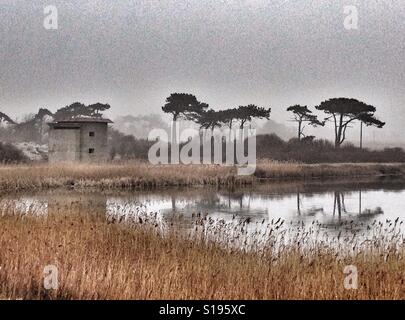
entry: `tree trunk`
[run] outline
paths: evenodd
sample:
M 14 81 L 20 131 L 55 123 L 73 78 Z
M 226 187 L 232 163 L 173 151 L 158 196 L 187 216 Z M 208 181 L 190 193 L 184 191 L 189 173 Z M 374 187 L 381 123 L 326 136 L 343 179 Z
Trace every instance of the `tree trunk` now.
M 338 148 L 339 148 L 342 142 L 341 139 L 342 139 L 343 121 L 343 114 L 341 114 L 339 120 L 338 129 L 335 141 L 335 147 Z
M 173 117 L 173 121 L 171 131 L 171 136 L 170 155 L 170 163 L 173 164 L 178 162 L 179 160 L 178 142 L 177 139 L 177 115 L 174 115 Z
M 301 132 L 302 128 L 301 130 L 302 125 L 302 121 L 299 121 L 298 124 L 298 141 L 301 141 Z

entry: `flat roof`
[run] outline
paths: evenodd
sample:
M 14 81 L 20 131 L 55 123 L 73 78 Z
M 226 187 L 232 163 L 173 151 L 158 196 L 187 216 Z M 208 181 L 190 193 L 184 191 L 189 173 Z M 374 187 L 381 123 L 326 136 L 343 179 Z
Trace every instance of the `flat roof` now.
M 103 118 L 86 118 L 82 117 L 84 118 L 76 118 L 64 119 L 60 119 L 54 120 L 53 122 L 47 123 L 50 125 L 61 124 L 65 124 L 84 123 L 112 123 L 114 122 L 109 119 Z

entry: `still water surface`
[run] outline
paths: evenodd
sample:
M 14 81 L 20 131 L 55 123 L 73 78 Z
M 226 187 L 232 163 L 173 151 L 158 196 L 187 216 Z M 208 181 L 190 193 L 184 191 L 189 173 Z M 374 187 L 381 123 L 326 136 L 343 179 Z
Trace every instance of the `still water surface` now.
M 123 192 L 99 191 L 90 191 L 82 192 L 71 190 L 58 190 L 10 195 L 3 195 L 0 199 L 0 206 L 10 206 L 11 202 L 16 210 L 22 212 L 33 211 L 37 214 L 46 214 L 52 210 L 62 210 L 72 205 L 90 206 L 108 217 L 114 217 L 135 215 L 140 210 L 155 212 L 162 220 L 174 214 L 184 216 L 184 223 L 178 225 L 187 227 L 188 219 L 197 216 L 205 216 L 226 221 L 237 219 L 247 219 L 252 222 L 269 222 L 281 219 L 290 224 L 298 224 L 302 222 L 307 225 L 316 221 L 323 227 L 332 227 L 336 230 L 344 226 L 344 222 L 352 222 L 365 229 L 368 224 L 379 222 L 387 223 L 399 218 L 399 222 L 405 219 L 405 182 L 401 180 L 380 180 L 376 181 L 337 181 L 302 183 L 279 183 L 263 184 L 252 187 L 232 190 L 209 188 L 175 189 Z

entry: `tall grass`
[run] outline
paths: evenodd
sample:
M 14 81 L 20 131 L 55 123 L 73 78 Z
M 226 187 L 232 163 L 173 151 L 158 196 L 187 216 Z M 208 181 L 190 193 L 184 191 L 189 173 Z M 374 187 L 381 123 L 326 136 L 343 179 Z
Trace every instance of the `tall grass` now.
M 18 190 L 65 187 L 86 188 L 96 187 L 103 189 L 133 189 L 138 188 L 143 189 L 157 187 L 203 185 L 240 185 L 252 183 L 253 177 L 237 177 L 236 168 L 223 166 L 209 165 L 152 165 L 142 162 L 127 162 L 116 164 L 68 164 L 50 165 L 42 164 L 6 166 L 0 167 L 0 190 Z
M 405 171 L 405 164 L 326 164 L 310 165 L 294 163 L 267 161 L 262 161 L 257 164 L 255 175 L 249 176 L 237 176 L 237 167 L 214 165 L 153 165 L 143 162 L 132 162 L 101 164 L 64 164 L 54 165 L 42 164 L 20 165 L 9 165 L 0 167 L 0 191 L 58 188 L 59 187 L 80 188 L 123 189 L 143 189 L 172 186 L 212 185 L 217 186 L 239 186 L 252 184 L 261 179 L 312 179 L 334 177 L 351 177 L 389 175 L 403 175 Z
M 146 215 L 138 214 L 129 219 L 107 219 L 91 207 L 74 206 L 60 206 L 59 212 L 37 217 L 33 212 L 24 215 L 16 214 L 11 207 L 2 209 L 0 236 L 0 295 L 5 298 L 40 299 L 342 299 L 350 298 L 363 299 L 405 299 L 404 272 L 405 268 L 403 239 L 395 234 L 395 228 L 391 228 L 387 237 L 382 238 L 377 234 L 373 242 L 351 242 L 339 235 L 333 238 L 337 246 L 331 246 L 320 243 L 308 246 L 309 237 L 296 238 L 288 245 L 274 247 L 274 238 L 280 245 L 285 229 L 279 220 L 265 227 L 272 231 L 269 240 L 256 247 L 232 246 L 227 240 L 241 238 L 247 222 L 235 224 L 233 237 L 224 232 L 229 226 L 220 221 L 214 222 L 199 216 L 194 223 L 194 232 L 190 235 L 163 230 L 152 214 Z M 43 268 L 49 264 L 57 266 L 59 273 L 59 286 L 57 290 L 45 290 L 43 284 Z M 355 290 L 346 290 L 343 284 L 345 275 L 342 271 L 346 265 L 356 265 L 359 273 L 359 288 Z M 385 232 L 386 225 L 378 227 L 377 232 Z M 168 225 L 176 222 L 168 221 Z
M 313 179 L 335 177 L 354 177 L 377 176 L 397 176 L 405 174 L 405 164 L 393 163 L 382 164 L 380 163 L 350 163 L 306 164 L 291 162 L 272 161 L 266 160 L 262 160 L 257 163 L 255 175 L 257 178 L 276 179 Z

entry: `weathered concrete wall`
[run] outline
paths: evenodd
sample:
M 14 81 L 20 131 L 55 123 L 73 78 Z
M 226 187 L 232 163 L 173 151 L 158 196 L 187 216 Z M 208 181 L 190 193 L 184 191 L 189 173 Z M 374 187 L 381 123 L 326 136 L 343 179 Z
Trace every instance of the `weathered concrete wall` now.
M 108 123 L 74 123 L 76 124 L 63 125 L 65 124 L 51 126 L 49 133 L 49 162 L 51 163 L 67 161 L 68 162 L 76 161 L 89 162 L 103 162 L 108 160 L 108 150 L 107 139 Z M 66 126 L 70 126 L 72 128 L 66 128 Z
M 107 133 L 108 127 L 107 123 L 87 123 L 81 124 L 80 145 L 80 157 L 81 161 L 86 162 L 100 162 L 107 161 L 108 159 Z M 94 149 L 93 153 L 89 153 L 89 149 Z M 94 136 L 90 136 L 90 132 L 94 132 Z
M 49 132 L 49 162 L 52 163 L 64 161 L 76 161 L 80 159 L 80 129 L 68 128 L 52 128 Z

